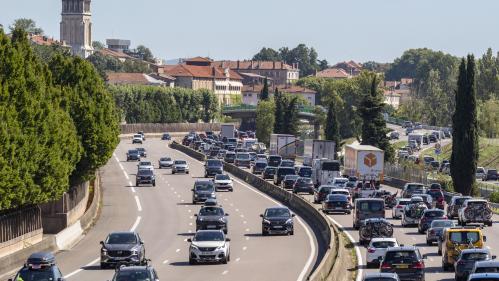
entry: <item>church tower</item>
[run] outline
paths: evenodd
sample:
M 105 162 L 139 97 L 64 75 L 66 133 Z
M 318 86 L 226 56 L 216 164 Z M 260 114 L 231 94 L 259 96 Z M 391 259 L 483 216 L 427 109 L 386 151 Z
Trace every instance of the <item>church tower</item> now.
M 91 13 L 90 8 L 91 0 L 62 0 L 62 14 L 61 12 L 62 19 L 60 25 L 60 40 L 71 46 L 72 52 L 75 55 L 85 58 L 92 54 L 94 50 L 92 46 L 92 32 Z

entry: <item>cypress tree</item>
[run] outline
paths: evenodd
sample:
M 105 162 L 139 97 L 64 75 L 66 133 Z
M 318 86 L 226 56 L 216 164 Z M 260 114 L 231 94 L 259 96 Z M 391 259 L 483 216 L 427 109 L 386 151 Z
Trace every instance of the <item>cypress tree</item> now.
M 459 67 L 458 86 L 455 95 L 455 111 L 453 117 L 453 135 L 451 161 L 451 175 L 455 191 L 470 196 L 473 192 L 473 187 L 475 180 L 476 167 L 478 159 L 478 134 L 475 83 L 475 61 L 473 55 L 468 55 L 467 61 L 463 58 Z
M 267 76 L 264 81 L 263 89 L 262 89 L 260 97 L 261 100 L 265 100 L 265 101 L 269 99 L 269 94 L 268 81 Z
M 327 113 L 325 130 L 325 136 L 326 140 L 334 141 L 335 143 L 335 160 L 337 157 L 337 152 L 339 151 L 340 145 L 341 140 L 339 130 L 339 124 L 336 111 L 336 106 L 334 102 L 330 102 L 329 105 Z
M 274 128 L 274 133 L 278 134 L 283 132 L 283 128 L 284 124 L 283 120 L 284 116 L 283 99 L 282 94 L 278 91 L 277 87 L 275 90 L 274 99 L 275 109 L 274 113 L 275 117 Z
M 298 135 L 298 122 L 299 124 L 298 115 L 299 111 L 298 110 L 298 98 L 296 97 L 292 97 L 291 100 L 287 104 L 282 119 L 283 117 L 283 122 L 282 133 L 294 135 Z

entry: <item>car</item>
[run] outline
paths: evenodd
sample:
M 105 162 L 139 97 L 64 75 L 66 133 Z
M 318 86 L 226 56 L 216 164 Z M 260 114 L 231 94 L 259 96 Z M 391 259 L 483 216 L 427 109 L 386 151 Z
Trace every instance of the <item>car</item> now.
M 111 281 L 134 280 L 149 280 L 160 281 L 157 273 L 153 267 L 149 265 L 145 265 L 143 266 L 125 266 L 116 268 L 114 275 Z
M 265 236 L 273 234 L 279 234 L 294 235 L 294 219 L 295 215 L 287 207 L 281 206 L 276 207 L 267 208 L 264 213 L 259 216 L 262 218 L 262 236 Z
M 398 247 L 399 245 L 396 238 L 391 237 L 389 238 L 372 238 L 367 247 L 366 260 L 366 265 L 368 268 L 374 266 L 379 265 L 379 256 L 384 257 L 386 252 L 388 248 L 393 247 Z
M 265 154 L 257 154 L 256 161 L 263 161 L 268 162 L 267 155 Z
M 140 161 L 137 166 L 138 168 L 138 170 L 145 169 L 155 170 L 154 169 L 154 168 L 151 162 L 149 161 Z
M 188 163 L 184 160 L 175 160 L 172 167 L 172 174 L 180 173 L 184 173 L 189 174 L 189 167 Z
M 414 129 L 419 130 L 423 129 L 423 125 L 421 123 L 417 122 L 415 122 L 414 125 Z
M 467 199 L 458 211 L 458 220 L 459 224 L 464 226 L 469 223 L 482 223 L 488 226 L 492 226 L 493 221 L 492 216 L 493 213 L 491 209 L 487 200 L 483 199 L 476 199 Z
M 314 186 L 313 182 L 311 178 L 303 177 L 299 177 L 294 183 L 292 192 L 295 194 L 302 193 L 302 192 L 311 194 L 312 196 L 314 193 Z
M 138 143 L 142 144 L 144 140 L 142 136 L 143 135 L 138 134 L 134 134 L 132 138 L 132 144 Z
M 366 273 L 362 280 L 363 281 L 400 281 L 397 274 L 393 273 Z
M 147 157 L 147 153 L 145 148 L 140 147 L 135 149 L 138 151 L 139 151 L 140 155 L 140 156 L 145 158 Z
M 490 260 L 486 261 L 479 261 L 475 262 L 474 266 L 470 273 L 470 274 L 479 273 L 499 273 L 499 261 L 495 260 Z
M 456 225 L 455 221 L 454 221 L 446 219 L 443 220 L 437 219 L 432 221 L 429 227 L 426 232 L 426 244 L 429 246 L 433 245 L 433 243 L 438 243 L 438 241 L 442 239 L 443 231 L 446 228 L 455 227 Z
M 215 175 L 213 182 L 214 182 L 215 188 L 216 191 L 223 190 L 227 190 L 231 192 L 233 191 L 233 182 L 229 175 L 227 174 L 217 174 L 219 175 Z
M 432 221 L 437 220 L 443 220 L 447 219 L 447 216 L 446 216 L 444 211 L 440 209 L 428 209 L 423 212 L 423 213 L 419 221 L 418 228 L 418 232 L 422 234 L 426 232 L 428 228 L 430 228 Z
M 163 133 L 162 137 L 160 138 L 163 140 L 171 140 L 171 137 L 169 133 Z
M 220 174 L 223 174 L 223 163 L 221 160 L 217 159 L 207 159 L 204 165 L 205 170 L 204 172 L 204 176 L 205 178 L 213 176 Z
M 425 265 L 424 261 L 425 257 L 421 255 L 421 254 L 418 248 L 414 246 L 399 246 L 397 247 L 391 247 L 387 249 L 385 255 L 381 258 L 380 272 L 396 273 L 401 280 L 425 281 Z
M 413 132 L 414 132 L 414 128 L 410 127 L 408 128 L 406 128 L 405 133 L 406 136 Z
M 482 180 L 486 177 L 486 170 L 482 167 L 477 167 L 476 171 L 475 176 L 477 180 L 479 179 L 483 179 Z
M 352 209 L 350 203 L 348 196 L 347 196 L 343 194 L 328 194 L 324 200 L 322 202 L 322 211 L 327 214 L 332 213 L 337 213 L 337 212 L 346 214 L 350 214 Z
M 330 185 L 322 185 L 317 188 L 314 189 L 314 203 L 319 204 L 317 203 L 322 203 L 330 192 L 333 187 Z
M 347 186 L 345 185 L 349 182 L 348 178 L 340 177 L 335 177 L 332 182 L 331 184 L 336 187 L 339 188 L 343 188 Z
M 132 150 L 128 150 L 127 154 L 126 152 L 127 157 L 127 161 L 140 161 L 141 156 L 139 151 L 135 149 L 130 149 Z
M 385 204 L 384 199 L 378 198 L 359 198 L 354 201 L 353 220 L 353 228 L 358 230 L 363 220 L 370 218 L 385 218 Z
M 424 203 L 423 199 L 419 196 L 413 196 L 411 199 L 410 203 L 405 206 L 403 211 L 401 225 L 404 227 L 412 226 L 414 225 L 418 225 L 421 217 L 426 209 L 428 209 L 427 205 L 425 204 Z M 418 211 L 413 211 L 414 208 L 418 209 L 416 210 Z
M 499 280 L 499 273 L 474 273 L 476 274 L 471 274 L 468 279 L 468 281 L 494 281 Z
M 443 168 L 441 168 L 441 172 L 444 174 L 450 175 L 450 171 L 451 167 L 450 163 L 445 163 L 443 166 Z
M 497 170 L 495 169 L 488 169 L 486 174 L 483 178 L 483 181 L 493 180 L 495 181 L 499 180 L 499 175 Z
M 173 161 L 170 157 L 161 157 L 158 161 L 158 163 L 159 169 L 164 168 L 170 168 L 172 167 L 174 162 Z
M 263 172 L 262 177 L 262 178 L 266 180 L 269 179 L 273 179 L 277 170 L 277 167 L 269 166 L 267 166 Z
M 289 160 L 286 159 L 282 160 L 279 166 L 280 167 L 294 167 L 294 162 L 293 160 Z
M 402 216 L 405 205 L 409 204 L 410 203 L 410 199 L 406 198 L 397 198 L 396 201 L 395 205 L 392 209 L 392 218 L 396 219 L 400 219 Z
M 281 163 L 282 159 L 283 158 L 279 155 L 270 155 L 268 158 L 268 165 L 270 166 L 279 167 Z
M 293 189 L 295 183 L 298 178 L 301 178 L 297 175 L 286 175 L 282 181 L 281 183 L 281 187 L 284 189 Z
M 426 194 L 430 195 L 432 198 L 432 207 L 438 208 L 439 209 L 444 210 L 445 206 L 445 198 L 443 193 L 441 189 L 437 189 L 430 187 L 431 188 L 426 191 Z
M 428 137 L 430 142 L 433 143 L 437 143 L 438 141 L 438 139 L 436 135 L 432 134 L 431 133 Z
M 394 140 L 395 139 L 399 139 L 400 135 L 397 131 L 392 131 L 389 136 L 390 138 L 390 139 Z
M 141 185 L 142 184 L 151 184 L 152 186 L 156 186 L 155 175 L 153 170 L 149 169 L 139 169 L 136 176 L 136 185 L 137 187 Z
M 20 280 L 29 281 L 44 280 L 65 281 L 64 277 L 60 270 L 56 264 L 55 256 L 49 252 L 35 252 L 30 255 L 27 260 L 23 267 L 18 271 L 13 279 L 9 279 L 9 281 L 16 281 Z
M 430 170 L 435 170 L 435 171 L 439 170 L 440 164 L 440 162 L 435 160 L 433 161 L 431 161 L 428 166 Z
M 219 230 L 198 230 L 192 239 L 190 238 L 186 240 L 190 243 L 189 252 L 189 264 L 192 265 L 203 262 L 207 262 L 211 263 L 220 262 L 226 265 L 230 260 L 230 239 L 226 237 L 223 231 Z
M 215 187 L 213 181 L 201 180 L 196 180 L 194 184 L 194 187 L 190 190 L 193 192 L 192 197 L 192 204 L 196 204 L 199 202 L 203 202 L 207 200 L 208 199 L 216 199 L 216 193 Z
M 412 197 L 416 197 L 416 196 L 421 198 L 425 204 L 429 209 L 432 208 L 433 204 L 433 201 L 432 196 L 426 193 L 428 191 L 424 190 L 423 193 L 419 194 L 417 193 L 413 193 Z M 417 192 L 419 191 L 414 191 Z
M 485 248 L 481 249 L 466 249 L 462 250 L 454 266 L 455 270 L 455 281 L 462 281 L 466 280 L 473 269 L 475 262 L 480 261 L 488 261 L 492 260 L 496 258 L 496 256 L 492 256 L 489 249 Z
M 257 174 L 262 174 L 265 169 L 267 166 L 267 161 L 259 160 L 257 160 L 253 166 L 252 164 L 251 170 L 252 174 L 259 175 Z
M 298 166 L 295 168 L 297 175 L 299 175 L 301 177 L 309 177 L 309 179 L 312 175 L 312 168 L 307 166 Z
M 114 232 L 109 234 L 105 240 L 100 242 L 101 248 L 100 266 L 103 270 L 109 266 L 121 264 L 138 265 L 142 265 L 146 264 L 145 248 L 144 243 L 137 232 Z
M 433 156 L 425 155 L 424 154 L 423 159 L 424 165 L 426 166 L 430 165 L 431 162 L 436 160 L 435 159 Z
M 195 214 L 196 218 L 196 231 L 203 229 L 211 230 L 216 229 L 222 230 L 226 235 L 228 232 L 228 218 L 229 214 L 225 213 L 222 207 L 218 206 L 204 206 L 200 209 L 198 214 Z
M 330 192 L 330 194 L 341 194 L 347 196 L 347 197 L 349 201 L 351 200 L 351 196 L 349 190 L 345 188 L 337 188 L 334 185 Z
M 143 140 L 145 141 L 146 139 L 144 132 L 145 131 L 138 131 L 137 134 L 141 135 Z
M 234 163 L 236 157 L 236 153 L 232 151 L 227 151 L 227 152 L 224 157 L 224 161 L 228 163 Z
M 402 125 L 402 128 L 409 128 L 413 127 L 413 123 L 410 121 L 404 121 Z
M 458 212 L 461 207 L 465 201 L 472 198 L 471 196 L 467 196 L 457 195 L 452 197 L 450 202 L 447 206 L 447 212 L 446 212 L 449 219 L 453 219 L 458 217 Z
M 274 176 L 274 180 L 273 181 L 275 185 L 280 185 L 282 180 L 283 180 L 286 175 L 295 175 L 296 173 L 295 169 L 292 167 L 280 167 L 282 166 L 278 167 Z
M 234 163 L 235 166 L 239 167 L 243 167 L 250 168 L 251 166 L 251 158 L 249 153 L 245 152 L 238 152 L 237 154 L 236 152 L 236 157 Z
M 411 197 L 415 190 L 422 189 L 426 188 L 425 187 L 422 183 L 406 183 L 403 188 L 402 195 L 400 195 L 404 198 L 411 198 Z
M 469 226 L 471 227 L 457 227 L 445 228 L 442 236 L 442 240 L 439 241 L 439 252 L 442 256 L 442 267 L 444 271 L 448 271 L 455 267 L 454 265 L 458 258 L 460 252 L 465 249 L 474 248 L 483 248 L 486 241 L 486 236 L 484 236 L 480 228 Z

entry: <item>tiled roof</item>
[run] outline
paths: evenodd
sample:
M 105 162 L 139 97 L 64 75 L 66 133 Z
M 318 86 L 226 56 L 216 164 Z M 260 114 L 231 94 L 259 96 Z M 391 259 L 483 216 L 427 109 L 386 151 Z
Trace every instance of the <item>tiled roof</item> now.
M 272 70 L 276 69 L 299 70 L 292 66 L 281 61 L 215 61 L 214 64 L 223 68 L 228 67 L 231 69 L 236 69 L 240 71 L 243 70 Z
M 220 79 L 224 79 L 226 78 L 224 69 L 218 67 L 210 66 L 206 66 L 188 65 L 182 64 L 174 67 L 174 68 L 166 70 L 164 73 L 174 77 L 190 77 L 205 78 L 214 79 L 212 78 Z M 236 72 L 232 70 L 229 70 L 230 79 L 237 80 L 242 80 L 241 76 Z
M 63 45 L 61 42 L 56 40 L 52 38 L 48 38 L 47 36 L 39 35 L 30 35 L 30 38 L 29 38 L 32 43 L 39 45 L 49 46 L 54 45 Z
M 108 72 L 107 75 L 108 80 L 107 83 L 110 84 L 115 84 L 136 85 L 164 85 L 165 82 L 154 78 L 146 74 L 140 73 L 120 73 Z
M 212 60 L 208 58 L 197 56 L 197 57 L 186 59 L 185 62 L 212 62 Z
M 344 78 L 349 78 L 350 76 L 346 71 L 340 68 L 330 68 L 326 69 L 316 73 L 316 77 L 325 78 L 337 78 L 335 79 Z

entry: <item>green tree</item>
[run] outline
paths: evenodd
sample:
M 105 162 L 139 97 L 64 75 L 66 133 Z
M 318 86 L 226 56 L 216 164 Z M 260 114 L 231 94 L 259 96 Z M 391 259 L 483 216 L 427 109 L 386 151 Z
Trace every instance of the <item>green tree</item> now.
M 262 90 L 260 94 L 260 99 L 263 100 L 268 100 L 269 98 L 269 92 L 268 81 L 267 77 L 265 77 L 264 84 Z
M 269 48 L 263 47 L 258 53 L 253 56 L 252 60 L 259 61 L 277 61 L 281 60 L 280 53 L 275 50 L 271 48 Z
M 487 100 L 494 96 L 498 98 L 499 86 L 499 82 L 498 77 L 499 73 L 499 66 L 497 63 L 497 58 L 493 56 L 492 50 L 490 47 L 485 54 L 478 60 L 477 65 L 477 82 L 476 86 L 477 98 L 481 100 Z
M 103 43 L 99 41 L 93 41 L 92 44 L 92 46 L 96 51 L 104 49 L 105 47 L 104 43 Z
M 143 45 L 139 45 L 136 49 L 136 53 L 140 56 L 142 60 L 147 61 L 153 63 L 155 62 L 154 57 L 154 56 L 151 50 Z
M 299 113 L 298 104 L 299 106 L 298 99 L 296 96 L 287 95 L 286 103 L 285 104 L 283 118 L 282 123 L 283 121 L 283 127 L 281 128 L 284 134 L 298 135 L 298 130 L 299 120 L 298 115 Z
M 267 144 L 268 145 L 270 141 L 270 135 L 272 134 L 272 130 L 274 126 L 275 116 L 274 117 L 275 106 L 273 101 L 265 101 L 263 100 L 258 103 L 256 111 L 256 136 L 258 140 Z
M 22 18 L 14 20 L 13 24 L 9 26 L 9 28 L 12 32 L 17 29 L 20 29 L 28 33 L 28 34 L 43 35 L 44 32 L 42 28 L 36 26 L 36 22 L 34 20 L 25 18 Z
M 421 120 L 425 122 L 429 125 L 436 126 L 449 126 L 451 118 L 449 113 L 452 112 L 452 108 L 450 108 L 451 102 L 448 96 L 443 91 L 440 85 L 441 80 L 438 71 L 432 69 L 429 74 L 425 86 L 426 98 L 422 100 L 424 104 L 424 108 L 421 107 L 422 119 L 412 119 L 415 120 Z M 414 108 L 409 110 L 414 110 Z
M 284 132 L 284 101 L 282 95 L 279 91 L 277 87 L 276 86 L 274 97 L 274 108 L 275 106 L 274 115 L 274 122 L 273 131 L 278 134 Z
M 211 91 L 207 90 L 201 90 L 202 100 L 202 120 L 206 123 L 208 123 L 212 121 L 218 111 L 218 100 L 214 94 Z
M 455 112 L 453 116 L 453 136 L 451 160 L 451 175 L 455 191 L 467 195 L 473 194 L 473 188 L 475 181 L 475 176 L 478 159 L 478 136 L 476 99 L 475 84 L 475 61 L 473 55 L 468 55 L 467 60 L 463 58 L 460 64 L 457 89 L 455 96 L 456 102 Z
M 339 130 L 339 122 L 338 122 L 336 106 L 333 101 L 331 102 L 328 107 L 328 108 L 325 127 L 325 139 L 327 140 L 334 141 L 335 143 L 335 160 L 337 157 L 337 153 L 340 149 L 341 141 Z
M 481 104 L 479 114 L 479 124 L 481 135 L 490 138 L 495 138 L 499 137 L 499 100 L 495 99 L 496 98 L 491 98 Z

